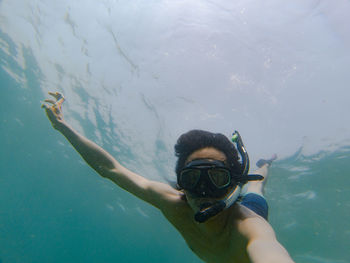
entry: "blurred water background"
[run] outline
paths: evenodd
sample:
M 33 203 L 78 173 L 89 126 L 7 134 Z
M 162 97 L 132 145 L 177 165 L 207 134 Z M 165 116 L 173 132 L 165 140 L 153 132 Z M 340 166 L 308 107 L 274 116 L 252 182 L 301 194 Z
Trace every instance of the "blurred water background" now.
M 346 0 L 243 1 L 177 0 L 150 0 L 146 1 L 126 0 L 0 0 L 0 89 L 0 262 L 201 262 L 190 251 L 180 236 L 156 209 L 138 200 L 97 175 L 85 164 L 60 134 L 53 130 L 40 106 L 49 91 L 60 91 L 66 96 L 64 111 L 66 120 L 79 131 L 105 148 L 130 169 L 152 179 L 170 183 L 175 182 L 173 146 L 180 134 L 195 127 L 230 135 L 236 128 L 242 135 L 253 164 L 261 157 L 268 157 L 275 152 L 281 157 L 273 166 L 266 193 L 270 206 L 270 221 L 279 239 L 297 262 L 326 263 L 332 262 L 341 263 L 350 262 L 350 178 L 349 70 L 350 66 L 350 2 Z

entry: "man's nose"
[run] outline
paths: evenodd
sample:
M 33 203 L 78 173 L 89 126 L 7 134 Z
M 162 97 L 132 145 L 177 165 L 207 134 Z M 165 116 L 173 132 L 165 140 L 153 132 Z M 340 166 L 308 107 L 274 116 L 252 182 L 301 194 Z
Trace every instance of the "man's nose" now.
M 201 182 L 199 186 L 199 191 L 202 197 L 203 195 L 203 197 L 206 196 L 207 192 L 207 187 L 205 183 L 203 182 Z

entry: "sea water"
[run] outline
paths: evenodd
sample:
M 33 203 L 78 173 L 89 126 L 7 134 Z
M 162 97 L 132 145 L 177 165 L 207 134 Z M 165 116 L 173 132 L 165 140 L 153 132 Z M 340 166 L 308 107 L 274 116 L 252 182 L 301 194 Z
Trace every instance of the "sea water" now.
M 0 49 L 1 66 L 0 73 L 1 100 L 0 111 L 0 262 L 201 262 L 189 249 L 179 234 L 163 217 L 159 211 L 118 188 L 112 183 L 100 177 L 86 165 L 61 135 L 52 128 L 40 106 L 48 87 L 64 91 L 67 98 L 64 110 L 65 115 L 71 124 L 89 138 L 97 142 L 129 168 L 149 178 L 174 184 L 174 158 L 172 148 L 180 132 L 166 127 L 174 118 L 164 119 L 165 116 L 175 116 L 172 107 L 167 108 L 166 102 L 181 111 L 164 93 L 159 101 L 147 93 L 154 91 L 149 87 L 143 90 L 128 86 L 127 78 L 135 86 L 135 79 L 153 82 L 160 76 L 154 76 L 150 79 L 142 75 L 142 66 L 138 66 L 126 58 L 127 53 L 119 53 L 129 73 L 117 90 L 113 85 L 95 82 L 96 90 L 75 71 L 68 72 L 74 61 L 62 67 L 52 62 L 52 57 L 39 57 L 32 44 L 19 42 L 4 28 L 7 17 L 1 14 Z M 247 134 L 246 143 L 253 157 L 252 170 L 257 155 L 267 154 L 276 150 L 283 152 L 281 158 L 272 165 L 265 193 L 270 207 L 269 220 L 276 232 L 278 239 L 286 248 L 296 262 L 326 263 L 331 262 L 350 262 L 350 224 L 348 219 L 350 215 L 350 147 L 348 136 L 341 140 L 331 140 L 315 148 L 315 141 L 305 138 L 293 146 L 285 144 L 278 148 L 278 142 L 266 135 L 274 149 L 267 149 L 265 145 L 255 146 L 253 135 L 260 131 L 251 129 L 241 135 Z M 193 116 L 183 115 L 185 128 L 205 127 L 216 119 L 221 123 L 225 121 L 218 115 L 213 116 L 210 108 L 213 102 L 201 110 L 198 118 L 205 116 L 200 122 L 189 121 Z M 52 66 L 61 78 L 61 82 L 55 82 L 56 76 L 49 76 L 42 66 L 43 61 Z M 202 106 L 190 95 L 180 100 L 189 100 L 191 104 Z M 38 12 L 39 4 L 31 11 L 40 13 L 37 19 L 44 19 L 44 11 Z M 63 87 L 68 73 L 75 82 Z M 279 123 L 273 118 L 269 124 L 279 131 Z M 253 110 L 246 109 L 246 119 L 255 114 Z M 215 124 L 210 130 L 220 131 L 220 125 Z M 67 15 L 59 19 L 70 22 L 68 10 Z M 10 2 L 0 1 L 0 9 Z M 334 123 L 330 120 L 325 120 L 324 126 Z M 339 108 L 349 107 L 339 102 Z M 295 102 L 294 108 L 303 107 Z M 242 88 L 251 84 L 241 83 Z M 163 116 L 159 108 L 166 111 Z M 251 121 L 259 122 L 254 116 Z M 248 37 L 245 44 L 250 46 Z M 193 107 L 193 115 L 198 114 Z M 342 118 L 334 113 L 334 118 Z M 37 20 L 34 24 L 41 27 Z M 343 129 L 348 132 L 346 124 Z M 229 127 L 222 126 L 223 131 Z

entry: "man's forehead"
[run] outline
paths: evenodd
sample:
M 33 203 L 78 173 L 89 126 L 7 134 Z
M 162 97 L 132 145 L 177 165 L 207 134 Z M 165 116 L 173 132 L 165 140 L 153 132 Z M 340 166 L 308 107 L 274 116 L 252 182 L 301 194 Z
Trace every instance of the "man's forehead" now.
M 225 161 L 226 159 L 226 157 L 224 153 L 217 149 L 212 147 L 207 147 L 195 151 L 187 158 L 186 163 L 198 159 L 210 159 L 214 160 Z

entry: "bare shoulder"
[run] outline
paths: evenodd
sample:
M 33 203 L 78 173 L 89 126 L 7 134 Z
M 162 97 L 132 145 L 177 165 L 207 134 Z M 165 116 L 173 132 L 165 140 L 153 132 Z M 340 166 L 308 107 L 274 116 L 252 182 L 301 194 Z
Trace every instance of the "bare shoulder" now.
M 154 181 L 149 180 L 146 187 L 147 191 L 152 198 L 157 199 L 152 202 L 156 206 L 161 210 L 167 210 L 173 207 L 180 206 L 183 202 L 184 196 L 182 192 L 165 183 Z
M 237 230 L 244 236 L 249 240 L 256 238 L 261 238 L 261 237 L 274 239 L 275 235 L 274 231 L 268 221 L 263 218 L 244 206 L 237 204 L 236 212 L 237 214 Z
M 185 195 L 182 191 L 175 189 L 168 185 L 163 185 L 162 195 L 161 199 L 162 199 L 161 203 L 158 207 L 162 213 L 171 224 L 177 229 L 181 232 L 190 227 L 194 224 L 194 219 L 193 221 L 194 216 L 193 211 L 188 203 Z
M 154 205 L 161 210 L 164 215 L 180 214 L 184 211 L 188 209 L 189 207 L 186 200 L 185 194 L 181 191 L 165 183 L 154 181 L 148 181 L 146 186 L 147 192 L 151 199 L 149 202 Z
M 174 191 L 168 193 L 160 209 L 164 215 L 168 220 L 172 222 L 173 221 L 181 220 L 188 217 L 188 216 L 193 214 L 193 212 L 189 205 L 188 206 L 187 200 L 185 194 L 181 191 L 174 189 Z

